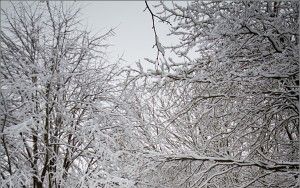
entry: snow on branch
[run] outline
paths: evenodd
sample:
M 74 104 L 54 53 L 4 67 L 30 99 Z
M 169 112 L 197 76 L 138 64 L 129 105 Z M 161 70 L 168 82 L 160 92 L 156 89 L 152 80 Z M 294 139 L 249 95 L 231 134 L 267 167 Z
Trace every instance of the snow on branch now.
M 204 157 L 198 156 L 187 156 L 181 155 L 183 156 L 166 156 L 165 159 L 167 162 L 170 161 L 188 161 L 186 160 L 195 161 L 209 161 L 219 163 L 220 165 L 225 164 L 235 165 L 241 167 L 251 166 L 255 166 L 261 168 L 265 170 L 279 172 L 285 172 L 293 170 L 299 171 L 299 162 L 277 162 L 273 161 L 272 164 L 257 160 L 256 161 L 236 160 L 228 158 L 212 157 L 208 157 L 202 156 Z

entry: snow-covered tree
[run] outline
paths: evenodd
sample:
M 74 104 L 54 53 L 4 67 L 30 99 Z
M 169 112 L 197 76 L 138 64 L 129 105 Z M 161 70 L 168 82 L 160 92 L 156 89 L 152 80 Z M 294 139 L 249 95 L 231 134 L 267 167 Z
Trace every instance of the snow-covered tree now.
M 105 56 L 106 42 L 107 38 L 114 34 L 112 30 L 102 35 L 94 35 L 85 29 L 78 18 L 80 9 L 74 5 L 48 1 L 25 3 L 17 2 L 12 4 L 10 10 L 1 10 L 1 60 L 0 73 L 1 77 L 0 136 L 1 140 L 0 153 L 0 187 L 34 187 L 39 188 L 46 187 L 119 187 L 130 186 L 130 181 L 121 177 L 117 163 L 120 146 L 119 140 L 124 134 L 122 127 L 127 122 L 126 118 L 121 119 L 116 104 L 116 76 L 118 69 L 113 63 L 108 64 Z
M 160 2 L 154 8 L 146 2 L 146 7 L 151 15 L 157 58 L 145 62 L 155 64 L 155 70 L 146 70 L 138 61 L 136 69 L 118 69 L 116 65 L 107 62 L 105 54 L 106 39 L 113 34 L 112 29 L 102 35 L 94 35 L 82 26 L 79 17 L 80 10 L 71 4 L 47 1 L 30 3 L 13 3 L 10 11 L 1 11 L 0 118 L 0 187 L 201 187 L 299 187 L 299 3 L 295 1 L 224 1 Z M 171 25 L 170 35 L 180 39 L 178 44 L 167 46 L 159 40 L 159 32 L 155 26 L 156 20 Z M 168 59 L 170 52 L 178 57 Z
M 149 89 L 148 95 L 144 95 L 144 105 L 149 107 L 144 112 L 152 140 L 156 140 L 154 149 L 149 148 L 152 153 L 148 156 L 154 160 L 151 166 L 152 170 L 145 169 L 145 180 L 149 181 L 151 186 L 177 187 L 299 187 L 299 3 L 295 1 L 252 1 L 196 1 L 194 2 L 162 2 L 157 5 L 156 15 L 162 21 L 172 23 L 170 35 L 180 37 L 180 42 L 176 45 L 163 48 L 174 52 L 183 62 L 176 61 L 171 58 L 162 57 L 159 62 L 149 61 L 157 64 L 157 70 L 152 71 L 134 70 L 139 74 L 132 79 L 144 78 L 149 80 L 145 86 Z

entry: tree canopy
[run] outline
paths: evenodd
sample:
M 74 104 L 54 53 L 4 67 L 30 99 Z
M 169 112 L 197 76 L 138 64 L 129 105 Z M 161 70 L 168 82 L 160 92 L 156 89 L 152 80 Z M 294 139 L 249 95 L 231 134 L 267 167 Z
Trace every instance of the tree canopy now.
M 12 3 L 11 11 L 2 10 L 3 19 L 1 27 L 0 101 L 0 144 L 0 187 L 9 187 L 181 187 L 299 187 L 299 179 L 299 2 L 293 1 L 205 1 L 145 3 L 145 7 L 152 19 L 152 29 L 154 33 L 154 45 L 157 49 L 156 59 L 152 60 L 145 57 L 145 63 L 155 64 L 154 70 L 147 70 L 138 62 L 135 67 L 121 67 L 106 58 L 107 39 L 114 34 L 113 29 L 96 36 L 82 26 L 80 20 L 80 9 L 74 5 L 66 7 L 63 2 L 48 2 Z M 179 38 L 178 44 L 167 46 L 160 41 L 156 25 L 158 21 L 170 26 L 170 36 Z M 172 54 L 169 58 L 166 52 Z

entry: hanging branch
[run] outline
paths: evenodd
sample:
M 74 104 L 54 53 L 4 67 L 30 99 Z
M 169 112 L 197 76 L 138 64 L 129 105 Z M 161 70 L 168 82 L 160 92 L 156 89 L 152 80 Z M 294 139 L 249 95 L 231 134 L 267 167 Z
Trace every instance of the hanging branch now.
M 163 19 L 153 13 L 148 4 L 147 1 L 145 1 L 146 7 L 144 11 L 147 10 L 148 10 L 151 15 L 152 21 L 152 28 L 154 32 L 155 38 L 155 45 L 154 43 L 153 48 L 156 47 L 157 49 L 157 55 L 156 59 L 158 62 L 158 57 L 160 52 L 164 57 L 165 51 L 164 53 L 164 49 L 158 39 L 158 37 L 155 25 L 155 18 L 156 18 L 162 21 L 163 22 L 165 22 L 169 24 L 169 25 L 173 25 L 168 21 Z

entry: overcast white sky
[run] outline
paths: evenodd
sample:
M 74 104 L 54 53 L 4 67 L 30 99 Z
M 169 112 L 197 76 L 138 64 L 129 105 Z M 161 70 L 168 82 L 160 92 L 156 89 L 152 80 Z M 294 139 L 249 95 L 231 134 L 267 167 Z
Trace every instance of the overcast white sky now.
M 140 59 L 142 60 L 146 57 L 155 60 L 157 51 L 152 47 L 154 43 L 154 34 L 152 28 L 152 22 L 150 13 L 148 11 L 144 11 L 145 7 L 146 7 L 144 1 L 77 1 L 77 3 L 83 7 L 82 11 L 83 21 L 86 21 L 89 27 L 93 31 L 105 31 L 111 28 L 116 28 L 115 33 L 117 34 L 108 41 L 115 46 L 109 47 L 109 55 L 112 61 L 118 59 L 116 58 L 124 53 L 123 58 L 130 64 L 135 64 L 136 61 Z M 167 25 L 156 23 L 157 31 L 162 44 L 168 40 L 165 37 L 168 32 Z M 1 7 L 5 8 L 9 5 L 9 1 L 1 1 Z M 154 2 L 149 2 L 150 6 Z M 141 62 L 145 64 L 147 62 L 143 61 Z M 168 41 L 169 45 L 170 41 Z
M 124 59 L 130 62 L 146 57 L 150 57 L 155 59 L 156 55 L 156 49 L 153 49 L 152 47 L 154 43 L 154 34 L 152 28 L 152 21 L 149 12 L 143 11 L 146 7 L 143 1 L 98 1 L 93 1 L 88 3 L 84 9 L 83 14 L 89 25 L 90 25 L 96 30 L 100 30 L 104 27 L 108 28 L 111 27 L 117 27 L 115 31 L 116 35 L 110 41 L 115 45 L 112 49 L 115 53 L 119 53 L 121 55 L 124 51 Z M 166 27 L 158 27 L 162 25 L 157 24 L 158 30 L 162 36 L 166 34 L 168 30 Z

